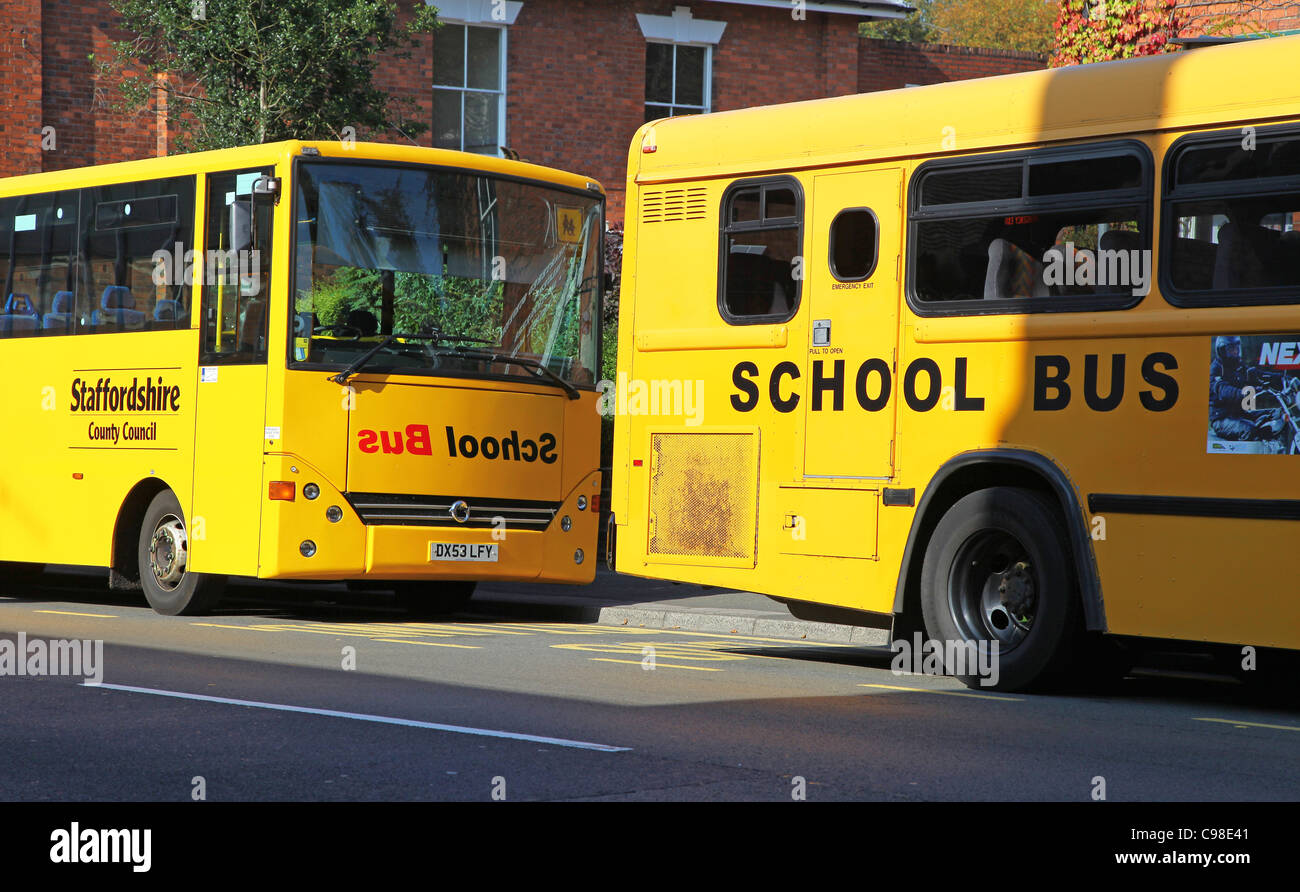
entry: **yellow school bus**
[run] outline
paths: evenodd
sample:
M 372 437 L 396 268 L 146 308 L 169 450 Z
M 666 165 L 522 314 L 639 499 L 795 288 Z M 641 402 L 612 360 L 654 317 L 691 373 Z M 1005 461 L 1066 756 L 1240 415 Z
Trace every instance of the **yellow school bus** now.
M 107 567 L 112 588 L 140 590 L 159 613 L 190 614 L 212 607 L 227 576 L 288 580 L 339 580 L 395 589 L 412 608 L 442 612 L 465 604 L 479 579 L 585 583 L 592 580 L 600 495 L 597 389 L 604 193 L 592 179 L 528 164 L 449 151 L 373 144 L 294 141 L 25 176 L 0 181 L 0 264 L 5 301 L 0 320 L 0 376 L 8 382 L 0 429 L 10 457 L 0 477 L 0 576 L 61 564 Z
M 652 122 L 634 136 L 629 163 L 612 502 L 615 565 L 625 573 L 756 591 L 786 601 L 795 614 L 893 628 L 896 642 L 923 626 L 937 650 L 984 646 L 999 656 L 998 688 L 1021 689 L 1101 665 L 1110 646 L 1128 636 L 1264 648 L 1300 648 L 1300 604 L 1288 563 L 1300 527 L 1300 97 L 1287 75 L 1300 55 L 1300 39 L 1280 38 L 1142 59 Z M 956 669 L 969 685 L 992 679 Z

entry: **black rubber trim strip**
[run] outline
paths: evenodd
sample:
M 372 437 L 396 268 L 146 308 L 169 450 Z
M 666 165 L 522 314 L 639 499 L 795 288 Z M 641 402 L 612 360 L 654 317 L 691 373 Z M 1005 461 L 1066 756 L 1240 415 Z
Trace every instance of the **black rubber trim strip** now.
M 1115 513 L 1122 514 L 1260 519 L 1269 520 L 1300 520 L 1300 500 L 1156 496 L 1124 494 L 1089 494 L 1088 499 L 1089 512 L 1093 514 Z

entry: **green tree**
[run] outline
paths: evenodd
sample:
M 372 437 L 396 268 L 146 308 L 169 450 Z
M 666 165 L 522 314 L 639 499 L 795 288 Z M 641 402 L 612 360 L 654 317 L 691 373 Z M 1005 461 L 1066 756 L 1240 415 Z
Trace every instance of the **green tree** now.
M 862 36 L 921 43 L 940 43 L 1018 51 L 1045 53 L 1053 48 L 1053 25 L 1056 14 L 1056 4 L 1037 0 L 910 0 L 916 11 L 904 19 L 863 23 L 858 30 Z
M 905 18 L 874 21 L 861 23 L 859 27 L 859 36 L 915 43 L 929 43 L 937 41 L 938 33 L 933 22 L 933 7 L 936 0 L 910 0 L 916 10 Z
M 405 109 L 372 81 L 380 57 L 405 58 L 421 33 L 431 33 L 437 26 L 435 9 L 421 2 L 411 2 L 412 19 L 399 27 L 397 5 L 389 0 L 111 0 L 122 27 L 134 37 L 112 43 L 113 57 L 100 65 L 100 75 L 121 79 L 121 106 L 129 112 L 146 108 L 157 90 L 165 94 L 169 119 L 181 148 L 202 150 L 294 138 L 309 139 L 342 138 L 346 127 L 369 132 L 396 131 L 410 137 L 428 128 L 403 116 Z
M 1057 11 L 1056 4 L 1037 0 L 932 0 L 931 15 L 942 42 L 960 45 L 1026 52 L 1047 53 L 1054 47 L 1054 23 Z

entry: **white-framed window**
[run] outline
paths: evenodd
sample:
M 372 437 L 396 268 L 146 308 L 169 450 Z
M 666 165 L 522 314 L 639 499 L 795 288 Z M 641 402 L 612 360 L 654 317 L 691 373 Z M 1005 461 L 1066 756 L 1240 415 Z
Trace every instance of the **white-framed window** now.
M 499 156 L 506 141 L 507 50 L 508 27 L 514 23 L 524 4 L 517 0 L 425 0 L 437 6 L 442 27 L 435 31 L 433 41 L 433 146 Z
M 433 146 L 490 155 L 499 155 L 505 142 L 506 55 L 507 29 L 499 26 L 445 23 L 434 34 L 433 87 Z
M 677 6 L 671 16 L 637 15 L 638 24 L 646 40 L 645 121 L 677 115 L 707 113 L 712 109 L 712 76 L 713 48 L 720 42 L 726 22 L 695 19 L 687 6 Z
M 645 121 L 678 115 L 707 113 L 711 108 L 712 46 L 705 46 L 649 42 L 646 48 Z

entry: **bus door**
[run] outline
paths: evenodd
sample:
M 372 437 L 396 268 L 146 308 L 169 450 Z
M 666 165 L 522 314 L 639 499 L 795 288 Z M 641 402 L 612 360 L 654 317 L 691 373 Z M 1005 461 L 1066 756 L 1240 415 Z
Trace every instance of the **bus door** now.
M 805 365 L 803 468 L 800 483 L 778 489 L 783 531 L 780 551 L 786 554 L 865 559 L 878 557 L 877 520 L 882 482 L 892 477 L 896 362 L 902 170 L 896 169 L 815 176 L 805 270 L 807 359 Z M 863 580 L 861 567 L 838 566 L 839 580 Z
M 811 235 L 806 266 L 809 297 L 805 411 L 804 478 L 889 479 L 893 472 L 894 402 L 890 395 L 898 390 L 895 356 L 898 325 L 902 169 L 891 169 L 815 176 Z
M 191 570 L 256 576 L 258 564 L 258 544 L 264 448 L 280 438 L 279 432 L 265 427 L 268 309 L 271 281 L 273 199 L 268 195 L 255 193 L 255 183 L 271 170 L 261 169 L 207 175 L 204 239 L 205 258 L 195 259 L 195 277 L 202 275 L 200 339 L 193 502 L 190 538 Z

